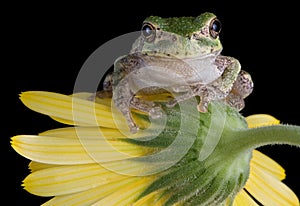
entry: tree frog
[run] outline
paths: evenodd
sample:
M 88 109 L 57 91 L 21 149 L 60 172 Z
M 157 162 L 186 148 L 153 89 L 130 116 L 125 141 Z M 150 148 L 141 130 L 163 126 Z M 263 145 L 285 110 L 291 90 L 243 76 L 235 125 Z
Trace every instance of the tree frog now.
M 153 118 L 159 118 L 162 113 L 161 109 L 155 103 L 147 101 L 137 97 L 137 94 L 141 95 L 146 94 L 159 94 L 168 91 L 175 97 L 166 104 L 171 107 L 180 102 L 196 96 L 200 96 L 200 101 L 197 107 L 200 112 L 207 112 L 208 106 L 211 101 L 216 100 L 224 101 L 236 109 L 241 110 L 244 106 L 244 98 L 248 96 L 253 90 L 253 83 L 249 74 L 241 69 L 239 61 L 235 58 L 221 55 L 222 47 L 219 36 L 221 29 L 221 24 L 214 14 L 206 12 L 196 17 L 181 17 L 163 18 L 156 16 L 151 16 L 145 19 L 142 25 L 141 34 L 133 44 L 129 54 L 118 58 L 114 64 L 114 71 L 105 78 L 103 91 L 98 93 L 100 97 L 105 93 L 112 93 L 112 98 L 116 107 L 120 110 L 125 117 L 129 127 L 132 133 L 137 132 L 138 128 L 132 117 L 131 110 L 133 108 L 147 113 Z

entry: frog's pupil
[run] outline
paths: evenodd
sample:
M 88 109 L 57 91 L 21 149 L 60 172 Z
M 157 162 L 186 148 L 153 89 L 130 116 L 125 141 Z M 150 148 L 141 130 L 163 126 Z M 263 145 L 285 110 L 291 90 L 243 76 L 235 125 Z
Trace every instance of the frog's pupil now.
M 211 23 L 210 28 L 210 33 L 213 38 L 216 38 L 219 34 L 221 30 L 221 23 L 218 19 L 214 19 Z
M 145 23 L 142 28 L 142 33 L 143 35 L 149 42 L 154 40 L 155 36 L 155 30 L 154 26 L 150 25 L 152 24 L 146 23 Z
M 216 32 L 219 33 L 221 29 L 221 24 L 219 20 L 215 20 L 212 25 L 212 29 Z
M 153 29 L 149 24 L 145 24 L 144 26 L 143 24 L 142 31 L 144 36 L 146 37 L 152 34 L 154 32 L 152 31 Z
M 145 26 L 147 27 L 144 29 L 145 34 L 147 35 L 151 35 L 151 28 L 149 26 Z

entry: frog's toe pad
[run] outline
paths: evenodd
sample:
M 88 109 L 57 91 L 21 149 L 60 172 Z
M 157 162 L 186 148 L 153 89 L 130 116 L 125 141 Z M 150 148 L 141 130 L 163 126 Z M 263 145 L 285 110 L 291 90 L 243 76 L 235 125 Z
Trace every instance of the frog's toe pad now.
M 197 106 L 197 110 L 202 113 L 206 113 L 208 110 L 208 106 L 209 102 L 201 101 Z
M 139 127 L 135 126 L 130 126 L 130 132 L 133 134 L 137 133 L 139 131 Z
M 163 115 L 162 109 L 159 107 L 152 107 L 154 108 L 150 109 L 149 114 L 152 119 L 158 119 L 162 117 Z
M 97 91 L 95 95 L 93 96 L 95 97 L 102 98 L 100 99 L 107 98 L 112 98 L 112 91 L 100 90 L 102 91 Z
M 175 100 L 169 100 L 171 101 L 167 102 L 166 106 L 170 108 L 174 107 L 178 102 L 177 101 L 177 100 L 173 99 Z

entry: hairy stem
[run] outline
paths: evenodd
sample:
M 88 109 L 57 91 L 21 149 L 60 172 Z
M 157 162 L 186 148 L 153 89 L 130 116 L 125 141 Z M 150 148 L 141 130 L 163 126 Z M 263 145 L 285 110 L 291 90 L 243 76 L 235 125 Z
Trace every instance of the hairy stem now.
M 292 145 L 300 147 L 300 126 L 284 125 L 275 125 L 273 126 L 259 127 L 257 128 L 241 130 L 234 132 L 236 134 L 231 136 L 228 140 L 228 144 L 231 145 L 231 149 L 238 151 L 250 149 L 254 149 L 258 147 L 273 144 L 285 144 Z

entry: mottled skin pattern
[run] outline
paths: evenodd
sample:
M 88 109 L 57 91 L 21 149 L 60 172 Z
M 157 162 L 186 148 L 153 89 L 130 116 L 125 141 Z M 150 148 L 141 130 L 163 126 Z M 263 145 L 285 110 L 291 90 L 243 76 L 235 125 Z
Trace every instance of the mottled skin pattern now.
M 209 103 L 213 100 L 219 100 L 224 101 L 236 109 L 241 110 L 244 106 L 244 98 L 248 96 L 252 91 L 253 85 L 250 75 L 246 72 L 241 70 L 240 63 L 234 58 L 221 55 L 222 46 L 218 36 L 221 29 L 221 25 L 214 14 L 210 13 L 204 13 L 196 17 L 164 18 L 152 16 L 147 18 L 143 24 L 141 35 L 135 42 L 132 47 L 130 54 L 120 57 L 115 61 L 113 73 L 108 76 L 104 82 L 104 90 L 97 93 L 100 98 L 111 94 L 115 105 L 124 115 L 131 131 L 134 133 L 138 130 L 138 126 L 134 122 L 131 115 L 131 107 L 147 113 L 153 118 L 157 118 L 161 117 L 161 109 L 152 102 L 149 102 L 136 97 L 136 94 L 158 94 L 168 90 L 175 98 L 166 104 L 171 107 L 180 102 L 196 96 L 201 98 L 197 109 L 201 112 L 206 112 Z

